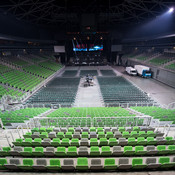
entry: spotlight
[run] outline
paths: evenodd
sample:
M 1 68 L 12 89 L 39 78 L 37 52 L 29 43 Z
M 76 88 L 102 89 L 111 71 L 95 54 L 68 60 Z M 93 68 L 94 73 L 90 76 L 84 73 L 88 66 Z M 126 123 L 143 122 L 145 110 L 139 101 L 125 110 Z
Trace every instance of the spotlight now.
M 175 10 L 174 9 L 173 7 L 171 8 L 170 8 L 168 12 L 171 13 Z

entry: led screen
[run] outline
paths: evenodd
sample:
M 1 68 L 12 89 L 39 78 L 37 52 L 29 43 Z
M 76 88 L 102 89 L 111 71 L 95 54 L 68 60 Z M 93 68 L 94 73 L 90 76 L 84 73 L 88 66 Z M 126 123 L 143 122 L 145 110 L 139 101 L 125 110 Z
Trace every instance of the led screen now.
M 74 46 L 76 47 L 73 48 L 73 51 L 103 51 L 103 45 L 100 45 L 90 44 L 88 49 L 87 44 L 78 44 Z
M 87 44 L 77 44 L 73 49 L 73 51 L 88 51 L 87 46 Z
M 90 51 L 103 51 L 103 45 L 97 45 L 91 44 L 89 50 Z

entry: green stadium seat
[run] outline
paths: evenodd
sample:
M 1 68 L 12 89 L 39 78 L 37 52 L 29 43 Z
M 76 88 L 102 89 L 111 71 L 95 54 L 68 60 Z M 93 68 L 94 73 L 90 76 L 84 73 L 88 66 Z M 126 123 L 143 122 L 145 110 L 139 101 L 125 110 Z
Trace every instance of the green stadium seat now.
M 89 138 L 88 132 L 82 132 L 82 136 L 81 134 L 82 138 Z
M 144 155 L 148 152 L 144 150 L 144 146 L 136 146 L 135 149 L 135 155 Z
M 60 170 L 61 168 L 61 164 L 59 159 L 50 159 L 50 165 L 47 166 L 47 169 L 50 170 Z
M 100 151 L 98 146 L 93 146 L 91 147 L 90 148 L 90 156 L 99 156 L 100 155 Z
M 120 127 L 118 129 L 120 132 L 124 132 L 125 131 L 125 127 Z
M 115 162 L 115 159 L 111 158 L 108 158 L 104 160 L 104 169 L 107 170 L 116 170 L 117 168 L 117 166 Z
M 100 138 L 99 143 L 100 146 L 107 146 L 108 144 L 108 140 L 105 138 Z
M 139 137 L 145 137 L 143 138 L 147 137 L 147 133 L 144 131 L 139 131 Z
M 131 131 L 130 137 L 135 137 L 135 138 L 139 136 L 138 132 L 136 131 Z
M 66 136 L 64 136 L 64 132 L 58 132 L 57 135 L 58 138 L 62 139 Z
M 24 151 L 21 151 L 20 154 L 25 157 L 28 156 L 26 157 L 31 156 L 32 156 L 32 151 L 33 151 L 32 147 L 24 147 Z
M 107 132 L 106 137 L 107 139 L 112 138 L 114 137 L 113 132 Z
M 12 143 L 16 146 L 22 146 L 23 139 L 19 138 L 20 139 L 15 139 L 17 140 Z
M 28 132 L 24 134 L 23 137 L 26 138 L 31 138 L 32 133 L 30 132 Z
M 57 151 L 55 151 L 55 155 L 59 157 L 65 157 L 67 153 L 66 152 L 66 148 L 64 147 L 57 147 Z
M 147 143 L 147 142 L 144 137 L 138 137 L 137 140 L 137 145 L 146 145 Z
M 39 128 L 35 128 L 31 129 L 31 131 L 32 133 L 37 132 L 39 132 Z
M 46 128 L 42 127 L 39 129 L 39 131 L 40 133 L 45 132 L 46 132 Z
M 142 170 L 146 168 L 148 166 L 145 164 L 143 164 L 143 159 L 141 158 L 133 158 L 132 161 L 132 168 L 135 169 L 141 169 Z
M 109 138 L 109 146 L 117 146 L 118 144 L 118 142 L 116 138 Z
M 134 126 L 133 129 L 133 131 L 135 131 L 139 132 L 140 131 L 140 127 L 136 126 Z
M 125 138 L 129 138 L 130 136 L 129 132 L 127 131 L 123 131 L 122 136 Z
M 152 131 L 147 131 L 147 137 L 155 137 L 157 135 Z
M 74 138 L 72 139 L 71 140 L 70 145 L 73 146 L 79 146 L 79 139 L 78 138 Z
M 10 155 L 9 151 L 11 151 L 11 147 L 3 147 L 1 151 L 0 149 L 0 156 L 5 157 L 5 156 L 9 156 Z
M 32 152 L 32 155 L 37 157 L 41 157 L 44 156 L 44 151 L 43 147 L 35 147 L 35 151 Z
M 77 156 L 77 147 L 73 146 L 69 146 L 71 147 L 68 147 L 67 155 L 70 156 Z
M 124 155 L 127 156 L 134 155 L 134 151 L 132 146 L 124 146 Z
M 172 138 L 174 137 L 165 137 L 166 141 L 166 142 L 167 145 L 171 145 L 175 144 L 175 139 Z
M 168 148 L 170 154 L 175 154 L 175 145 L 169 145 Z
M 74 128 L 68 128 L 68 132 L 71 132 L 73 135 L 75 131 L 74 132 Z
M 160 157 L 159 159 L 159 163 L 161 163 L 160 169 L 161 168 L 171 168 L 175 166 L 175 162 L 170 162 L 170 157 Z
M 98 138 L 100 139 L 101 138 L 105 138 L 105 133 L 103 132 L 98 132 Z
M 90 141 L 90 146 L 98 146 L 98 142 L 97 138 L 91 138 Z
M 69 139 L 67 138 L 63 138 L 60 145 L 62 146 L 66 146 L 66 147 L 70 145 L 69 143 Z
M 46 131 L 47 132 L 49 133 L 53 131 L 53 128 L 47 128 Z
M 129 139 L 128 137 L 128 146 L 135 146 L 137 143 L 136 139 L 134 137 L 130 137 Z
M 42 139 L 40 138 L 35 138 L 33 142 L 32 140 L 32 146 L 35 146 L 33 147 L 37 146 L 37 147 L 41 146 Z
M 46 132 L 41 132 L 40 137 L 40 138 L 44 139 L 42 138 L 48 138 L 48 133 Z
M 7 159 L 5 158 L 0 158 L 0 170 L 5 170 L 7 168 L 3 165 L 7 164 Z
M 23 159 L 23 164 L 22 165 L 18 165 L 18 166 L 20 169 L 28 171 L 28 170 L 32 170 L 34 168 L 32 167 L 34 163 L 33 160 L 34 159 Z
M 169 150 L 165 148 L 167 147 L 164 145 L 159 145 L 157 146 L 158 154 L 161 155 L 168 154 L 169 152 Z
M 153 138 L 155 137 L 147 137 L 147 145 L 156 145 L 157 143 L 157 141 Z
M 102 146 L 101 151 L 101 156 L 110 156 L 111 155 L 111 151 L 109 146 Z
M 98 127 L 97 129 L 97 133 L 102 132 L 103 132 L 103 128 L 102 127 Z
M 81 171 L 82 170 L 88 170 L 88 159 L 86 158 L 77 158 L 77 162 L 76 169 Z
M 60 139 L 58 138 L 53 138 L 52 143 L 51 141 L 51 146 L 57 147 L 60 146 Z
M 26 138 L 25 141 L 22 142 L 22 146 L 32 146 L 32 138 Z
M 72 132 L 66 132 L 65 137 L 66 138 L 72 139 Z
M 94 127 L 90 127 L 90 132 L 96 132 L 96 128 Z

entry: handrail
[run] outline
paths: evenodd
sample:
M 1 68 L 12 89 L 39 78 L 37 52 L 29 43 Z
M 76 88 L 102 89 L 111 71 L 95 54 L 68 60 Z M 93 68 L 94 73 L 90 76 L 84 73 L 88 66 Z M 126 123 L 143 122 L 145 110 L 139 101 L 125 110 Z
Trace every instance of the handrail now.
M 2 130 L 4 127 L 1 117 L 0 119 L 0 123 Z
M 22 129 L 22 133 L 24 136 L 24 133 L 22 125 L 20 125 L 17 127 L 17 131 L 20 139 L 21 137 L 19 132 L 19 128 Z
M 165 124 L 164 126 L 163 133 L 165 133 L 166 125 L 168 128 L 167 129 L 167 133 L 164 135 L 167 136 L 170 130 L 170 125 L 169 124 Z
M 29 130 L 31 129 L 31 125 L 30 122 L 27 122 L 26 125 L 27 131 L 30 132 Z

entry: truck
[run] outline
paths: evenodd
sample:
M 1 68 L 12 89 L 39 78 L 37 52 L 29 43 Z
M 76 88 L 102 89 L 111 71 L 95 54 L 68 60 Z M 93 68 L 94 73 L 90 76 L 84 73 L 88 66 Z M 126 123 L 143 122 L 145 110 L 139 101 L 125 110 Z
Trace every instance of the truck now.
M 141 65 L 135 65 L 134 67 L 137 71 L 138 75 L 139 75 L 146 78 L 151 77 L 151 75 L 152 75 L 149 67 Z
M 135 68 L 131 67 L 126 67 L 126 69 L 125 69 L 128 74 L 131 75 L 135 75 L 133 76 L 137 75 L 137 72 Z

